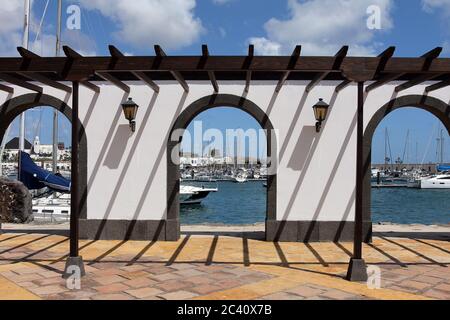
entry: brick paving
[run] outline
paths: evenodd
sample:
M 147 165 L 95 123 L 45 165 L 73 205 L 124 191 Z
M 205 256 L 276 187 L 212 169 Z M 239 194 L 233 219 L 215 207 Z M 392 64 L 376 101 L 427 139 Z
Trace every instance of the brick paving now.
M 81 242 L 81 246 L 87 273 L 81 280 L 81 290 L 69 290 L 61 276 L 68 247 L 64 237 L 52 235 L 44 238 L 36 233 L 19 236 L 12 234 L 1 234 L 0 239 L 0 299 L 8 298 L 8 292 L 2 290 L 1 284 L 23 289 L 33 297 L 52 300 L 117 300 L 140 299 L 154 300 L 171 299 L 181 300 L 190 299 L 253 299 L 272 300 L 333 299 L 337 300 L 354 299 L 450 299 L 450 242 L 440 240 L 420 240 L 393 238 L 375 238 L 373 244 L 363 247 L 367 265 L 379 267 L 381 272 L 381 289 L 370 289 L 365 283 L 351 283 L 344 280 L 351 244 L 347 243 L 336 245 L 328 243 L 314 244 L 314 253 L 303 243 L 279 243 L 276 251 L 274 244 L 255 240 L 248 240 L 248 249 L 243 250 L 241 238 L 219 237 L 212 260 L 210 252 L 211 237 L 192 235 L 179 251 L 180 242 L 158 242 L 149 247 L 147 242 L 132 241 L 123 243 L 111 241 Z M 278 250 L 283 252 L 281 257 Z

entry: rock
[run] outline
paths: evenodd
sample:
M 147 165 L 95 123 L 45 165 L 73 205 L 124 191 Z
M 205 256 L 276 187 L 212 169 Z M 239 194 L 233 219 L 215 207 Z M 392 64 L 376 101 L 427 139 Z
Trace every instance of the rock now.
M 18 181 L 15 181 L 0 177 L 0 222 L 9 223 L 27 223 L 33 221 L 32 202 L 32 197 L 29 191 L 24 184 Z

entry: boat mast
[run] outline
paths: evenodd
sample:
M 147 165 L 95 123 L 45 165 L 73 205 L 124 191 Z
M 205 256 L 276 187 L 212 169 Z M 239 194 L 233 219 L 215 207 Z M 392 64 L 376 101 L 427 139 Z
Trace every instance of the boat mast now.
M 28 49 L 29 43 L 29 37 L 30 17 L 31 11 L 30 0 L 24 0 L 24 24 L 23 41 L 22 46 L 26 49 Z M 25 112 L 20 113 L 20 118 L 19 141 L 19 149 L 22 151 L 26 150 L 25 149 Z
M 445 130 L 441 129 L 440 136 L 440 164 L 443 164 L 444 162 L 444 131 Z
M 54 109 L 53 118 L 53 136 L 52 169 L 53 173 L 57 173 L 58 150 L 58 130 L 59 126 L 58 119 L 59 114 L 57 109 Z M 58 0 L 57 15 L 56 41 L 56 57 L 59 57 L 60 53 L 61 43 L 61 31 L 62 9 L 62 0 Z
M 387 164 L 387 126 L 385 129 L 385 134 L 384 149 L 384 163 L 386 167 Z

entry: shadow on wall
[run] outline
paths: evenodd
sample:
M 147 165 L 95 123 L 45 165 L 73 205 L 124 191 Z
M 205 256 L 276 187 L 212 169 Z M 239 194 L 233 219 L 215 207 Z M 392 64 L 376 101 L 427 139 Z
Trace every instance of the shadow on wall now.
M 316 131 L 314 126 L 304 126 L 297 141 L 297 143 L 293 151 L 288 164 L 288 168 L 296 171 L 300 171 L 304 168 L 307 158 L 310 153 L 311 148 L 316 135 Z
M 117 169 L 119 166 L 124 154 L 129 141 L 132 136 L 132 133 L 130 129 L 129 125 L 119 125 L 117 130 L 104 161 L 103 165 L 111 169 Z

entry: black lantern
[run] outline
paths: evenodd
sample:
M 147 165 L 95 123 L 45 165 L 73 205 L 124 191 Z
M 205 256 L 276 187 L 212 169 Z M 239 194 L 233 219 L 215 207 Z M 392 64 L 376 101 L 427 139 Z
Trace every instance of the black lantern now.
M 137 113 L 139 106 L 131 99 L 133 98 L 129 98 L 126 102 L 122 104 L 122 108 L 126 119 L 129 121 L 132 132 L 135 132 L 135 121 Z
M 313 108 L 316 120 L 317 120 L 316 125 L 316 132 L 320 132 L 322 123 L 326 118 L 329 106 L 328 104 L 323 101 L 323 99 L 319 99 L 319 102 L 314 105 Z

